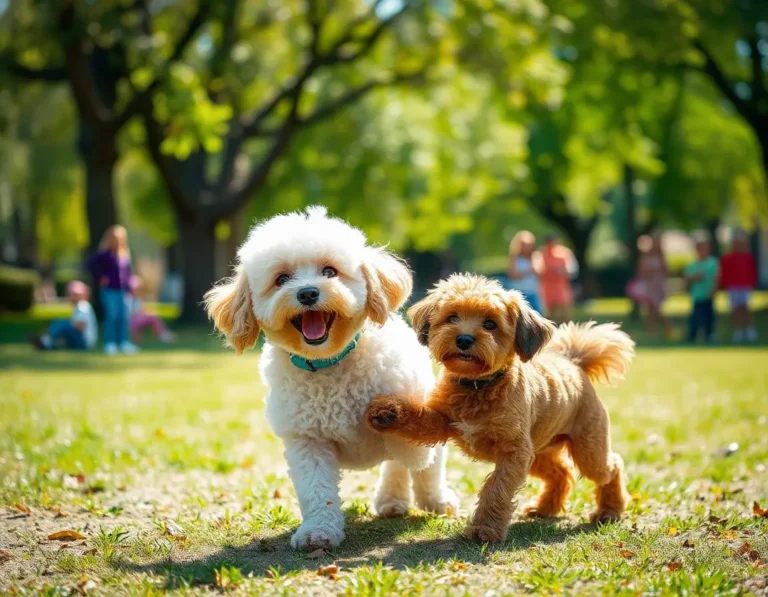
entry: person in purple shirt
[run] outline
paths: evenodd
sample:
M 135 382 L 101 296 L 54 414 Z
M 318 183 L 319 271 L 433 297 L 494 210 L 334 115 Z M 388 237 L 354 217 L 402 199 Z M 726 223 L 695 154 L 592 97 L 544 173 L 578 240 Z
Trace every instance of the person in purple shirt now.
M 100 293 L 104 314 L 104 352 L 109 355 L 116 354 L 120 351 L 127 354 L 137 353 L 139 348 L 129 341 L 129 319 L 131 262 L 126 229 L 122 226 L 116 224 L 107 230 L 101 240 L 99 252 L 92 256 L 86 264 L 100 287 Z

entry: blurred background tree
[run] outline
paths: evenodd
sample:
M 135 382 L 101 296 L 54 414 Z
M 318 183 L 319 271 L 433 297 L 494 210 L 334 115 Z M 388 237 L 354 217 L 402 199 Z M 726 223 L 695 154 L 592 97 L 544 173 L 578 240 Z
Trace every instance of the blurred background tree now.
M 757 0 L 669 0 L 665 2 L 608 3 L 603 0 L 249 0 L 170 2 L 151 0 L 8 0 L 0 3 L 1 150 L 0 201 L 6 260 L 40 266 L 49 256 L 60 262 L 82 250 L 92 252 L 106 226 L 122 220 L 145 243 L 166 249 L 165 265 L 184 279 L 183 317 L 199 320 L 201 295 L 228 267 L 251 219 L 319 202 L 367 231 L 371 238 L 407 254 L 424 282 L 457 268 L 503 271 L 508 240 L 519 228 L 557 232 L 575 250 L 584 296 L 607 290 L 595 268 L 613 264 L 628 277 L 637 264 L 637 238 L 655 227 L 716 228 L 722 224 L 760 225 L 768 214 L 765 183 L 768 121 L 768 6 Z

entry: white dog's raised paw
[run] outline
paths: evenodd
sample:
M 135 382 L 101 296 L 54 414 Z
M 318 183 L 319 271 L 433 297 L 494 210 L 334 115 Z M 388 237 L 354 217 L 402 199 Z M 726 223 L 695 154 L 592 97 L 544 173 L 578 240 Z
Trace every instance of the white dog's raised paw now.
M 344 539 L 344 534 L 343 530 L 304 522 L 297 530 L 291 538 L 291 546 L 295 549 L 311 549 L 335 547 L 339 545 Z
M 445 488 L 436 496 L 428 496 L 417 498 L 417 503 L 419 507 L 425 511 L 440 515 L 457 516 L 459 508 L 459 500 L 456 494 L 451 489 Z

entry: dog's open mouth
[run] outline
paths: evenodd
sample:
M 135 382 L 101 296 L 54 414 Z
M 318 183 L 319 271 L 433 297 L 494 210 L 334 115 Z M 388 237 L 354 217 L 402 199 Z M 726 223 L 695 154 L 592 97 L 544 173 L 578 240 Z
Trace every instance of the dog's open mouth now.
M 335 319 L 336 314 L 332 312 L 316 311 L 306 311 L 291 319 L 292 324 L 302 335 L 306 343 L 312 345 L 319 345 L 324 343 L 327 339 L 332 325 Z

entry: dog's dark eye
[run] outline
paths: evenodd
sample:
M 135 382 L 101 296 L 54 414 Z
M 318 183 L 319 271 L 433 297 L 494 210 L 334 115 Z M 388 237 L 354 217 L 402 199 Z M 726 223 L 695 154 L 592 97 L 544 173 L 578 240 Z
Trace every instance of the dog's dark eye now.
M 485 320 L 483 324 L 483 328 L 487 330 L 493 330 L 497 328 L 497 324 L 493 321 L 491 320 Z
M 459 322 L 459 318 L 457 315 L 453 314 L 448 317 L 447 320 L 448 323 L 454 324 Z
M 338 274 L 337 270 L 334 268 L 330 266 L 325 266 L 322 271 L 322 275 L 328 278 L 332 278 L 337 276 Z
M 290 279 L 290 275 L 283 273 L 278 276 L 277 277 L 275 281 L 276 286 L 280 287 L 287 283 Z

